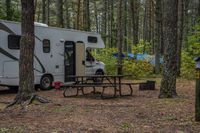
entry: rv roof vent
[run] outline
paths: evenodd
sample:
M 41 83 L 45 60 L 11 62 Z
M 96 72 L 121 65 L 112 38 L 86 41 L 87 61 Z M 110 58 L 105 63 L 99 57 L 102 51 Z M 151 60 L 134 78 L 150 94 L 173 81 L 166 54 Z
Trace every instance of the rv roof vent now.
M 43 23 L 35 22 L 34 21 L 34 25 L 37 26 L 48 27 L 48 25 Z

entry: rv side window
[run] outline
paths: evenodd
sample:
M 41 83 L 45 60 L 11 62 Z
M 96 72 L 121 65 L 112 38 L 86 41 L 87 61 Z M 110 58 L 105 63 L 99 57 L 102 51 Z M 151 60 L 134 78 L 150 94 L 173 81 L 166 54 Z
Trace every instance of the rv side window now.
M 97 43 L 98 39 L 97 41 L 97 37 L 92 36 L 88 36 L 88 42 L 91 43 Z
M 20 42 L 21 36 L 17 35 L 8 35 L 8 48 L 11 49 L 17 50 L 20 49 Z
M 46 39 L 44 39 L 43 42 L 43 52 L 45 53 L 49 53 L 50 51 L 50 40 Z

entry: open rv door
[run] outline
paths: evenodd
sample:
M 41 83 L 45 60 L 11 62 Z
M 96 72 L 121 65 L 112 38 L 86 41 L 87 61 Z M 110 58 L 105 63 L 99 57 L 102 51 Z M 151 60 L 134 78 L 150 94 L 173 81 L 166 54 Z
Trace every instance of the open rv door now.
M 65 44 L 64 58 L 65 72 L 65 82 L 68 82 L 76 80 L 74 78 L 70 78 L 66 76 L 75 75 L 85 75 L 85 44 L 83 43 L 75 43 L 72 41 L 66 41 Z
M 76 76 L 81 76 L 85 75 L 85 44 L 83 43 L 76 43 Z

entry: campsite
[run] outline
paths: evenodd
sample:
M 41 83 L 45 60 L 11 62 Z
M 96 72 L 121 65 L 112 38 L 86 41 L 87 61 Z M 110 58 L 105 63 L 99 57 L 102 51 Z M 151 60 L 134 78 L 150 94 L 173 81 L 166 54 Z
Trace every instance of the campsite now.
M 63 97 L 62 91 L 54 90 L 37 93 L 50 99 L 55 102 L 44 105 L 39 103 L 35 103 L 29 106 L 27 110 L 21 111 L 20 107 L 16 107 L 15 109 L 2 110 L 2 106 L 6 106 L 0 103 L 1 112 L 0 115 L 1 119 L 0 126 L 1 132 L 17 132 L 22 133 L 31 132 L 58 133 L 77 132 L 100 133 L 109 132 L 154 133 L 164 132 L 165 133 L 198 133 L 200 129 L 199 123 L 194 121 L 194 105 L 195 85 L 194 81 L 182 80 L 178 80 L 177 88 L 180 98 L 175 99 L 165 99 L 161 100 L 157 98 L 159 86 L 156 86 L 157 89 L 153 91 L 139 91 L 137 86 L 134 87 L 134 92 L 132 97 L 118 98 L 114 99 L 102 100 L 98 97 L 92 95 L 88 96 L 82 96 L 68 99 Z M 3 95 L 0 90 L 0 101 L 3 102 L 11 101 L 16 94 Z M 159 85 L 159 80 L 157 82 Z
M 200 0 L 0 0 L 0 133 L 199 133 L 200 129 Z

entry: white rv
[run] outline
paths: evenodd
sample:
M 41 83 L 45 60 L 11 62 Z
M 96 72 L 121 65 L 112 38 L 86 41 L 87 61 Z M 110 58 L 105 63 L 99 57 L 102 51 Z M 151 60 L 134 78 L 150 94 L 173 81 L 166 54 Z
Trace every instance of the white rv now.
M 85 75 L 104 74 L 104 63 L 100 62 L 93 58 L 89 51 L 94 48 L 104 48 L 105 46 L 103 41 L 100 35 L 96 33 L 73 30 L 70 30 L 59 28 L 48 27 L 47 25 L 39 23 L 35 23 L 35 50 L 34 63 L 35 85 L 40 85 L 41 89 L 47 89 L 51 88 L 52 82 L 55 81 L 60 81 L 66 83 L 74 80 L 66 77 L 69 75 Z M 19 83 L 19 60 L 20 44 L 19 46 L 21 31 L 21 24 L 19 23 L 1 20 L 0 21 L 0 85 L 3 85 L 11 87 L 17 87 Z

